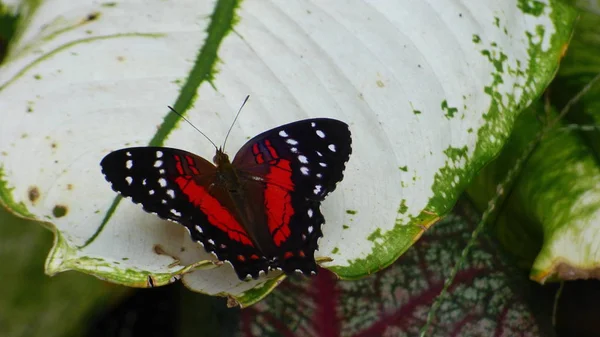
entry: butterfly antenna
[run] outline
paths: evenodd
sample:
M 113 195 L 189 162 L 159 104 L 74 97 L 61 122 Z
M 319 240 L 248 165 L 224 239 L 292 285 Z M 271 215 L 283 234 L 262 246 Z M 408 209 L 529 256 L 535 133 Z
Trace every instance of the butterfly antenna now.
M 229 129 L 226 135 L 223 145 L 223 151 L 225 148 L 225 146 L 229 135 L 235 123 L 239 116 L 242 109 L 248 100 L 249 99 L 249 95 L 247 95 L 240 107 Z
M 206 135 L 196 127 L 187 119 L 181 114 L 179 113 L 170 106 L 168 106 L 168 107 L 171 111 L 179 116 L 195 129 L 197 131 L 205 137 L 215 148 L 216 149 L 218 149 L 217 145 Z

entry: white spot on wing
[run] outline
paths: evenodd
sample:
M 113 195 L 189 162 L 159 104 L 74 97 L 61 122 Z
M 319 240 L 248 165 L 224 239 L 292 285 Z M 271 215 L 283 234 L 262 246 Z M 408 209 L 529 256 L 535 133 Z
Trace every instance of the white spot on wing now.
M 328 149 L 333 152 L 336 152 L 336 146 L 334 144 L 330 144 L 329 146 L 328 144 Z
M 313 191 L 314 194 L 316 195 L 320 193 L 321 193 L 322 186 L 320 185 L 316 185 L 314 190 Z
M 298 143 L 299 142 L 295 140 L 290 138 L 291 139 L 287 139 L 286 142 L 288 144 L 293 145 L 297 145 Z
M 316 132 L 317 136 L 321 138 L 325 138 L 325 133 L 321 130 L 317 130 Z
M 178 217 L 182 216 L 181 215 L 181 213 L 174 209 L 171 209 L 170 212 L 174 215 Z
M 309 217 L 310 218 L 312 218 L 314 213 L 313 214 L 313 210 L 312 209 L 308 209 L 307 214 Z
M 308 176 L 310 172 L 308 168 L 304 166 L 303 165 L 300 169 L 301 173 L 306 176 Z
M 203 233 L 203 232 L 202 228 L 198 225 L 196 225 L 195 228 L 199 233 Z
M 159 174 L 164 175 L 165 174 L 165 170 L 164 169 L 160 169 L 159 172 Z
M 313 231 L 313 226 L 309 226 L 308 229 L 308 233 L 312 233 Z
M 127 169 L 131 169 L 133 166 L 133 161 L 131 160 L 127 160 L 126 163 L 126 167 Z
M 160 178 L 158 181 L 161 187 L 166 187 L 167 183 L 166 179 L 164 178 Z
M 315 128 L 314 127 L 316 126 L 315 122 L 311 122 L 311 127 Z
M 318 178 L 322 178 L 322 174 L 321 173 L 317 173 L 316 176 Z
M 147 185 L 147 179 L 143 179 L 142 184 L 142 185 L 146 186 L 144 185 Z
M 155 191 L 154 190 L 150 190 L 148 191 L 149 195 L 154 195 L 155 193 Z
M 299 150 L 295 147 L 292 147 L 291 149 L 290 147 L 290 151 L 293 153 L 297 153 L 298 151 Z
M 154 167 L 158 168 L 158 167 L 162 166 L 163 162 L 164 161 L 158 160 L 154 163 Z
M 126 154 L 127 157 L 131 157 L 131 155 L 132 157 L 131 152 L 127 151 Z
M 319 157 L 322 157 L 323 156 L 321 152 L 317 151 L 316 152 Z
M 308 163 L 308 161 L 307 157 L 303 155 L 299 155 L 298 158 L 301 163 L 306 164 Z
M 133 180 L 132 177 L 128 176 L 126 177 L 125 178 L 125 179 L 128 185 L 131 185 Z
M 321 162 L 318 164 L 322 167 L 327 167 L 327 164 L 323 162 Z
M 206 240 L 208 241 L 208 243 L 212 244 L 213 246 L 215 242 L 213 241 L 215 240 L 210 239 Z
M 156 154 L 156 158 L 161 158 L 163 156 L 163 152 L 161 151 L 157 151 Z
M 283 130 L 282 129 L 279 133 L 280 136 L 283 137 L 288 137 L 288 134 Z
M 173 200 L 175 197 L 175 193 L 173 189 L 168 189 L 166 192 L 166 194 L 170 196 Z

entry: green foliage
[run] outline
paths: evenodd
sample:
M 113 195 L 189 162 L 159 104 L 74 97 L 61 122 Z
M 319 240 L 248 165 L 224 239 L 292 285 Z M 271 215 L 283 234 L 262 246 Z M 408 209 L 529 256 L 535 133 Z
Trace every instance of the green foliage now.
M 0 208 L 0 260 L 2 264 L 0 275 L 2 282 L 0 289 L 0 336 L 8 337 L 17 336 L 42 336 L 47 337 L 76 336 L 86 329 L 86 323 L 98 309 L 112 303 L 120 298 L 128 289 L 109 284 L 87 275 L 74 272 L 61 274 L 51 278 L 44 274 L 44 260 L 52 242 L 52 233 L 35 222 L 19 219 Z
M 335 279 L 333 274 L 324 271 L 312 279 L 299 278 L 288 280 L 261 303 L 242 311 L 242 329 L 246 336 L 306 336 L 309 331 L 318 336 L 379 336 L 392 335 L 413 336 L 417 335 L 436 296 L 441 290 L 450 273 L 451 266 L 458 262 L 461 252 L 470 239 L 479 217 L 468 202 L 460 202 L 454 213 L 438 223 L 396 262 L 388 268 L 370 277 L 350 282 Z M 534 312 L 527 303 L 531 300 L 527 289 L 531 286 L 524 272 L 516 270 L 490 238 L 482 236 L 472 245 L 470 255 L 463 261 L 446 299 L 435 316 L 435 321 L 427 327 L 427 336 L 448 336 L 451 330 L 455 336 L 471 336 L 494 335 L 489 331 L 501 331 L 508 336 L 535 336 L 551 329 L 548 311 L 545 319 L 536 320 Z
M 19 14 L 10 13 L 6 6 L 0 3 L 0 65 L 5 57 L 8 50 L 8 44 L 14 35 L 16 30 L 17 23 L 19 19 Z
M 487 206 L 487 200 L 498 193 L 498 185 L 519 160 L 524 160 L 525 164 L 510 184 L 501 188 L 505 190 L 506 200 L 501 199 L 497 207 L 499 211 L 490 226 L 505 248 L 517 258 L 520 266 L 530 269 L 531 278 L 540 282 L 550 279 L 568 280 L 592 277 L 598 273 L 600 252 L 595 241 L 600 233 L 600 189 L 599 135 L 600 115 L 600 86 L 596 84 L 599 79 L 600 55 L 596 52 L 600 46 L 600 18 L 594 14 L 583 13 L 580 19 L 570 47 L 557 77 L 546 94 L 546 105 L 541 100 L 522 113 L 516 123 L 511 137 L 498 158 L 484 169 L 468 190 L 469 194 L 482 210 Z

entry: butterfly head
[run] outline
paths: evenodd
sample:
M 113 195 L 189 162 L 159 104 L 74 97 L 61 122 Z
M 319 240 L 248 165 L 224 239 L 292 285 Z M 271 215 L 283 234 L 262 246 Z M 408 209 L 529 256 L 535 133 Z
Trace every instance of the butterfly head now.
M 216 152 L 215 156 L 213 158 L 213 162 L 216 166 L 220 166 L 226 163 L 230 163 L 229 157 L 228 156 L 223 150 L 221 147 L 219 147 Z

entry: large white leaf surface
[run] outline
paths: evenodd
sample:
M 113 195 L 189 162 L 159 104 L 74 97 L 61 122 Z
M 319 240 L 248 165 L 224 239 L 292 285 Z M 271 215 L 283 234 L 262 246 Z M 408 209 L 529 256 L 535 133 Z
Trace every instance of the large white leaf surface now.
M 171 104 L 217 143 L 221 143 L 239 105 L 247 94 L 252 95 L 227 141 L 230 155 L 250 137 L 278 125 L 307 117 L 332 117 L 348 122 L 352 131 L 353 151 L 342 182 L 321 206 L 327 221 L 317 256 L 333 260 L 321 264 L 347 279 L 363 276 L 392 263 L 429 226 L 448 211 L 476 171 L 497 153 L 510 131 L 515 115 L 543 90 L 556 69 L 561 47 L 568 39 L 573 12 L 556 2 L 498 1 L 272 1 L 250 0 L 238 4 L 234 1 L 134 1 L 112 2 L 48 0 L 35 7 L 21 6 L 22 20 L 0 72 L 0 200 L 17 214 L 42 221 L 55 231 L 56 239 L 46 265 L 48 274 L 74 269 L 131 286 L 165 285 L 185 273 L 184 282 L 193 289 L 211 294 L 230 295 L 245 306 L 263 296 L 278 282 L 274 278 L 240 283 L 229 264 L 218 267 L 205 261 L 216 259 L 191 240 L 183 226 L 158 219 L 127 200 L 119 201 L 100 172 L 99 161 L 109 152 L 122 147 L 155 144 L 185 149 L 210 159 L 215 153 L 209 142 L 165 107 Z

